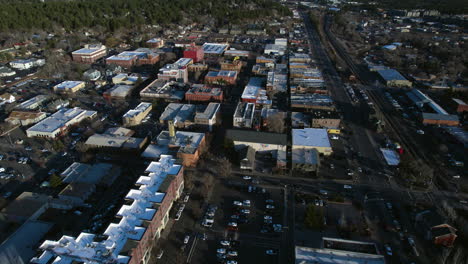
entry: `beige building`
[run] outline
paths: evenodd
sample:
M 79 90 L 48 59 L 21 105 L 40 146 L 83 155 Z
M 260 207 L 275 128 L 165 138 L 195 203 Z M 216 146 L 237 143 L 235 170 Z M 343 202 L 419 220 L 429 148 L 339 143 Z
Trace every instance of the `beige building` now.
M 134 109 L 132 109 L 125 113 L 123 117 L 123 122 L 124 126 L 132 126 L 139 125 L 144 118 L 151 112 L 152 108 L 152 104 L 150 103 L 141 103 Z
M 11 124 L 25 126 L 36 123 L 46 118 L 46 113 L 44 112 L 38 112 L 18 111 L 12 111 L 9 116 L 9 117 L 5 119 L 5 121 Z
M 64 93 L 74 93 L 84 88 L 85 88 L 85 82 L 81 81 L 65 81 L 61 83 L 54 86 L 53 89 L 55 92 Z

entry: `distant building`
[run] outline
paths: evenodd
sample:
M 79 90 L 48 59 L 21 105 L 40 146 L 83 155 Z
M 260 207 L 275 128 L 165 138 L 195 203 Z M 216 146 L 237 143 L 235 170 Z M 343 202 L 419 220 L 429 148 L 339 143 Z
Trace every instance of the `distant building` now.
M 85 63 L 93 63 L 99 59 L 105 57 L 107 54 L 107 50 L 106 46 L 99 44 L 92 44 L 88 45 L 85 45 L 84 48 L 72 52 L 72 55 L 73 61 Z
M 9 63 L 10 67 L 20 70 L 26 70 L 35 67 L 43 66 L 45 64 L 45 60 L 43 59 L 39 59 L 31 58 L 33 59 L 20 60 L 16 60 Z
M 226 71 L 235 71 L 240 72 L 243 66 L 243 62 L 240 60 L 232 60 L 234 61 L 227 60 L 229 61 L 224 61 L 220 63 L 221 69 L 221 70 Z
M 162 155 L 158 162 L 151 162 L 141 177 L 135 183 L 137 187 L 130 190 L 125 197 L 125 202 L 116 214 L 117 221 L 109 224 L 101 236 L 105 239 L 98 239 L 96 235 L 88 232 L 82 232 L 77 237 L 63 236 L 57 241 L 46 240 L 39 248 L 43 251 L 41 255 L 32 259 L 30 263 L 39 264 L 56 262 L 76 263 L 80 262 L 134 264 L 149 263 L 152 254 L 150 253 L 156 242 L 160 237 L 163 230 L 169 222 L 169 214 L 175 202 L 182 194 L 184 187 L 184 170 L 183 166 L 175 164 L 175 160 L 170 155 Z
M 109 99 L 114 98 L 118 98 L 122 99 L 130 95 L 134 87 L 135 86 L 129 85 L 114 85 L 114 86 L 105 92 L 104 93 L 103 95 L 104 97 Z
M 8 118 L 5 119 L 5 122 L 15 125 L 27 126 L 33 124 L 34 124 L 46 118 L 46 116 L 47 116 L 45 112 L 38 112 L 20 111 L 16 110 L 11 112 Z
M 5 66 L 0 66 L 0 77 L 5 77 L 14 76 L 16 73 L 16 71 L 12 70 L 9 68 Z
M 227 138 L 233 141 L 236 150 L 240 150 L 246 147 L 250 146 L 258 152 L 285 151 L 286 151 L 287 143 L 287 135 L 285 134 L 262 132 L 247 130 L 231 129 L 226 130 L 226 138 Z
M 378 250 L 375 244 L 373 243 L 357 241 L 324 237 L 322 242 L 323 248 L 314 248 L 299 246 L 295 246 L 295 264 L 326 264 L 347 263 L 386 264 L 385 258 Z
M 274 44 L 267 44 L 265 45 L 264 54 L 280 56 L 282 56 L 284 55 L 287 48 L 287 46 Z
M 384 70 L 378 70 L 377 72 L 380 76 L 386 85 L 390 87 L 411 87 L 412 85 L 411 81 L 408 80 L 404 77 L 397 71 L 393 69 L 386 69 Z
M 218 72 L 214 71 L 209 71 L 205 77 L 205 84 L 229 85 L 234 85 L 236 82 L 238 73 L 235 71 L 228 71 L 222 70 Z
M 164 45 L 164 39 L 160 38 L 153 38 L 151 39 L 147 41 L 146 40 L 146 45 L 150 48 L 162 48 Z
M 291 106 L 293 109 L 308 110 L 317 110 L 334 111 L 335 109 L 334 103 L 331 97 L 327 95 L 317 94 L 299 94 L 291 93 Z
M 161 80 L 162 79 L 157 79 L 152 82 L 143 89 L 141 90 L 140 95 L 143 100 L 149 100 L 160 99 L 164 100 L 168 102 L 178 102 L 183 100 L 186 92 L 186 88 L 184 84 L 171 81 Z
M 220 110 L 222 104 L 210 102 L 203 112 L 198 112 L 195 114 L 194 121 L 197 126 L 201 127 L 205 127 L 209 130 L 207 131 L 212 131 L 213 127 L 221 123 L 221 114 Z
M 310 113 L 310 117 L 312 118 L 312 127 L 315 128 L 338 128 L 340 127 L 341 119 L 339 114 L 335 111 L 325 111 L 315 110 Z
M 62 108 L 52 115 L 41 121 L 35 125 L 26 130 L 27 137 L 38 137 L 55 138 L 58 136 L 63 135 L 67 131 L 70 126 L 77 124 L 86 119 L 92 118 L 96 116 L 97 112 L 95 111 L 84 110 L 77 107 L 70 109 L 66 108 Z
M 144 118 L 151 112 L 152 108 L 152 104 L 150 103 L 146 103 L 142 102 L 134 109 L 132 109 L 126 112 L 123 116 L 123 125 L 126 126 L 132 126 L 139 125 Z
M 203 60 L 204 54 L 204 52 L 203 47 L 199 46 L 197 46 L 193 44 L 188 47 L 185 48 L 183 55 L 184 58 L 191 58 L 193 61 L 193 63 L 197 63 Z
M 149 78 L 138 74 L 134 74 L 120 73 L 113 77 L 112 78 L 112 82 L 115 84 L 132 85 L 132 86 L 136 85 L 139 80 L 142 82 L 143 82 Z
M 55 92 L 62 93 L 74 93 L 84 88 L 85 88 L 85 82 L 81 81 L 64 81 L 54 86 L 53 89 Z
M 303 172 L 313 172 L 318 173 L 318 170 L 320 165 L 320 161 L 319 152 L 315 148 L 309 149 L 297 148 L 292 150 L 292 169 L 295 170 Z
M 150 49 L 146 48 L 140 48 L 133 51 L 125 51 L 117 55 L 112 56 L 106 59 L 106 64 L 114 64 L 120 66 L 124 68 L 129 68 L 133 66 L 150 65 L 156 64 L 160 59 L 160 54 Z
M 166 64 L 164 67 L 160 68 L 158 75 L 158 79 L 170 81 L 180 81 L 186 83 L 188 82 L 188 65 L 193 64 L 193 60 L 190 58 L 181 58 L 174 63 L 172 64 Z
M 244 128 L 252 128 L 253 122 L 254 121 L 255 105 L 254 103 L 239 102 L 236 108 L 233 118 L 233 127 Z
M 190 102 L 191 101 L 205 102 L 216 101 L 222 102 L 223 100 L 223 93 L 222 89 L 218 88 L 213 88 L 207 87 L 203 84 L 194 84 L 185 94 L 185 100 Z
M 332 151 L 331 145 L 328 136 L 327 129 L 309 128 L 302 129 L 292 129 L 292 145 L 293 143 L 292 149 L 316 149 L 320 153 L 324 155 L 331 155 Z
M 218 43 L 204 43 L 202 47 L 203 49 L 204 55 L 205 57 L 210 56 L 222 56 L 225 51 L 229 48 L 229 45 L 228 44 Z
M 147 142 L 147 138 L 135 138 L 125 134 L 128 130 L 123 128 L 119 128 L 115 129 L 111 128 L 102 134 L 95 134 L 89 137 L 85 143 L 88 148 L 109 150 L 116 151 L 132 151 L 136 152 L 141 150 L 145 146 Z M 121 131 L 125 131 L 124 135 Z
M 224 55 L 225 57 L 229 57 L 236 58 L 234 57 L 245 58 L 249 58 L 251 55 L 250 51 L 240 50 L 235 49 L 225 50 Z
M 34 97 L 27 100 L 16 106 L 16 109 L 33 110 L 39 108 L 49 97 L 45 95 L 38 95 Z

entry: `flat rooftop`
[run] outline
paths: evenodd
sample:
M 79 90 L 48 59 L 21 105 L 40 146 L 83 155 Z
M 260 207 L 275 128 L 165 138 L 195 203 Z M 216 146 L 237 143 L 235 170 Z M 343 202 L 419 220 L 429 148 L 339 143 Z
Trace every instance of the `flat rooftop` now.
M 206 108 L 205 111 L 201 112 L 197 112 L 195 116 L 195 119 L 210 119 L 214 117 L 218 112 L 220 108 L 221 104 L 217 103 L 210 102 Z
M 226 132 L 226 137 L 234 141 L 244 142 L 248 142 L 264 144 L 287 145 L 287 135 L 285 134 L 274 133 L 254 131 L 247 130 L 233 129 L 227 129 Z
M 169 131 L 161 131 L 157 138 L 158 145 L 166 145 L 170 147 L 174 146 L 179 148 L 178 152 L 185 153 L 194 154 L 197 150 L 205 136 L 205 133 L 190 132 L 184 131 L 176 131 L 176 135 L 172 138 L 169 133 Z
M 384 256 L 378 255 L 369 254 L 344 251 L 329 249 L 321 249 L 304 247 L 296 246 L 295 251 L 296 260 L 295 263 L 298 264 L 385 264 L 385 260 Z
M 96 111 L 84 110 L 76 107 L 74 108 L 63 108 L 58 110 L 57 112 L 36 124 L 28 129 L 28 131 L 49 132 L 53 132 L 65 126 L 73 124 L 75 119 L 81 119 L 95 115 L 97 113 Z
M 72 54 L 77 54 L 89 55 L 93 53 L 98 52 L 104 49 L 105 51 L 106 47 L 104 45 L 96 44 L 92 45 L 88 45 L 85 47 L 72 52 Z
M 205 54 L 213 54 L 220 55 L 224 53 L 227 49 L 229 46 L 228 44 L 218 43 L 204 43 L 202 47 Z
M 406 81 L 408 80 L 404 77 L 397 71 L 393 69 L 385 69 L 383 70 L 379 70 L 377 71 L 382 78 L 386 81 L 393 81 L 397 80 Z
M 138 115 L 143 112 L 145 112 L 148 108 L 152 107 L 152 104 L 150 103 L 141 102 L 137 107 L 126 112 L 123 116 L 125 118 L 129 118 L 134 117 Z
M 265 80 L 264 78 L 256 77 L 251 77 L 246 87 L 245 87 L 242 95 L 241 98 L 246 99 L 256 99 L 259 94 L 261 89 L 263 89 L 263 84 Z
M 317 147 L 332 148 L 329 140 L 328 135 L 327 129 L 317 128 L 306 128 L 302 129 L 292 129 L 292 138 L 293 146 L 300 146 Z

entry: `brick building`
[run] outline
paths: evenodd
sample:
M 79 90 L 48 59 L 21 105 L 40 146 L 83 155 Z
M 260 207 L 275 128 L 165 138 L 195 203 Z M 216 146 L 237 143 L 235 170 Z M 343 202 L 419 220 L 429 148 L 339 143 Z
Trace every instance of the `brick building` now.
M 201 84 L 194 84 L 185 94 L 185 100 L 188 101 L 193 101 L 206 102 L 217 101 L 222 102 L 223 100 L 223 93 L 222 89 L 218 88 L 214 88 L 206 87 L 205 85 Z
M 164 46 L 164 40 L 161 38 L 153 38 L 151 39 L 147 41 L 146 40 L 146 45 L 150 48 L 160 48 Z
M 425 124 L 434 125 L 458 126 L 460 124 L 458 116 L 454 115 L 430 113 L 422 113 L 422 123 Z
M 106 46 L 99 44 L 95 44 L 93 45 L 85 45 L 84 48 L 72 52 L 72 57 L 73 61 L 85 63 L 93 63 L 97 60 L 107 55 L 107 50 Z

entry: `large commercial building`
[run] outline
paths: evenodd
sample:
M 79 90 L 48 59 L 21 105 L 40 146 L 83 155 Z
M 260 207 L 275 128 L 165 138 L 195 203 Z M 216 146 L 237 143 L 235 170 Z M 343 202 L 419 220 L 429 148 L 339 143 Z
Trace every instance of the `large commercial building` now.
M 46 118 L 46 113 L 44 112 L 40 112 L 20 111 L 12 111 L 9 116 L 9 117 L 5 119 L 5 122 L 15 125 L 27 126 L 33 124 L 34 124 Z
M 85 82 L 81 81 L 64 81 L 54 86 L 53 89 L 55 92 L 62 93 L 74 93 L 84 88 L 85 88 Z
M 331 145 L 328 136 L 327 129 L 309 128 L 302 129 L 292 129 L 292 142 L 293 144 L 292 149 L 316 149 L 320 153 L 324 155 L 331 155 L 332 151 Z
M 193 60 L 190 58 L 181 58 L 172 64 L 166 64 L 164 67 L 160 68 L 158 75 L 158 79 L 160 79 L 170 81 L 181 81 L 185 83 L 189 82 L 188 81 L 188 65 L 193 64 Z
M 45 64 L 45 60 L 43 59 L 38 59 L 33 58 L 29 59 L 21 60 L 16 60 L 9 63 L 10 67 L 20 70 L 25 70 L 29 69 L 33 67 L 43 66 Z
M 146 48 L 140 48 L 133 51 L 125 51 L 117 55 L 112 56 L 106 59 L 107 64 L 114 64 L 125 68 L 129 68 L 133 66 L 150 65 L 157 63 L 160 59 L 160 54 L 150 49 Z
M 63 236 L 57 241 L 46 240 L 39 248 L 44 252 L 39 256 L 32 259 L 31 263 L 38 264 L 59 263 L 104 263 L 127 264 L 148 264 L 152 255 L 151 250 L 169 221 L 169 213 L 175 200 L 179 198 L 184 188 L 183 175 L 183 166 L 175 164 L 175 160 L 169 155 L 162 155 L 158 162 L 151 162 L 145 171 L 145 175 L 139 177 L 135 184 L 137 188 L 131 189 L 125 197 L 126 203 L 118 211 L 116 216 L 118 220 L 116 223 L 110 223 L 103 234 L 104 239 L 97 239 L 97 235 L 83 232 L 76 237 Z
M 93 63 L 97 60 L 105 56 L 106 56 L 107 52 L 106 46 L 99 44 L 92 44 L 88 45 L 85 45 L 84 48 L 72 52 L 72 55 L 73 61 L 85 63 Z
M 185 100 L 190 102 L 191 101 L 208 102 L 213 101 L 217 101 L 222 102 L 223 100 L 223 93 L 222 89 L 218 88 L 212 88 L 208 87 L 203 84 L 194 84 L 185 94 Z
M 164 124 L 168 124 L 169 121 L 173 122 L 175 127 L 180 128 L 188 127 L 192 125 L 196 110 L 196 106 L 192 104 L 169 103 L 166 107 L 164 112 L 159 116 L 160 123 Z
M 77 107 L 71 109 L 67 108 L 62 108 L 52 115 L 41 121 L 35 125 L 25 131 L 28 137 L 36 137 L 56 138 L 56 137 L 64 134 L 70 126 L 77 124 L 85 119 L 92 118 L 96 116 L 98 112 L 94 111 L 84 110 Z
M 139 125 L 144 118 L 151 112 L 152 108 L 152 104 L 150 103 L 145 103 L 143 102 L 138 105 L 135 109 L 132 109 L 127 112 L 123 115 L 123 122 L 124 126 L 132 126 Z
M 220 110 L 222 104 L 210 102 L 203 112 L 198 112 L 195 114 L 194 121 L 196 125 L 201 127 L 205 127 L 210 131 L 212 131 L 213 127 L 221 123 L 221 114 Z

